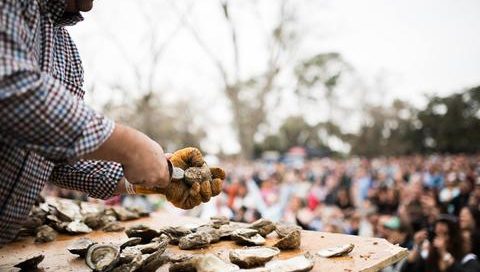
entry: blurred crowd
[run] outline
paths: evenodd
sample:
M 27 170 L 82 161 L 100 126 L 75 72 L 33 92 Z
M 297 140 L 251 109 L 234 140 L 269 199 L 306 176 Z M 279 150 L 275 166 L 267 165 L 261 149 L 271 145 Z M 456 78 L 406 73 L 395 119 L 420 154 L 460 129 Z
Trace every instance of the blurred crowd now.
M 294 164 L 261 161 L 249 162 L 230 162 L 222 163 L 228 174 L 224 187 L 224 193 L 199 207 L 186 213 L 172 207 L 160 197 L 122 197 L 122 205 L 141 205 L 150 210 L 160 208 L 173 212 L 208 218 L 214 215 L 224 215 L 235 221 L 251 222 L 262 217 L 274 221 L 300 225 L 303 229 L 359 235 L 366 237 L 380 237 L 410 250 L 408 258 L 383 271 L 480 271 L 478 259 L 480 255 L 480 156 L 454 155 L 448 156 L 419 156 L 366 159 L 355 158 L 343 160 L 326 158 L 307 160 Z

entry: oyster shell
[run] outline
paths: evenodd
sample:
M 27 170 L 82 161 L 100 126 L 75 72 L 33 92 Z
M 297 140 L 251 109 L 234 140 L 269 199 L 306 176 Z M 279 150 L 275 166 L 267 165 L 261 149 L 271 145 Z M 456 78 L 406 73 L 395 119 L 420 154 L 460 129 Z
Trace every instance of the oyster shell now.
M 250 268 L 260 266 L 262 266 L 269 261 L 274 257 L 280 253 L 280 251 L 278 248 L 270 247 L 249 247 L 251 248 L 240 249 L 236 249 L 229 252 L 229 258 L 232 263 L 236 264 L 242 268 Z
M 88 233 L 92 231 L 92 229 L 90 228 L 85 224 L 79 221 L 76 221 L 76 220 L 69 223 L 68 224 L 65 229 L 67 232 L 76 234 L 79 233 Z
M 342 256 L 346 255 L 351 252 L 354 248 L 354 244 L 350 244 L 347 244 L 329 248 L 326 248 L 321 250 L 316 253 L 318 255 L 325 258 Z
M 198 258 L 195 265 L 197 272 L 225 272 L 236 271 L 240 269 L 237 265 L 225 262 L 215 255 L 211 254 L 207 254 L 203 256 Z
M 47 225 L 42 225 L 36 229 L 37 233 L 36 232 L 35 242 L 40 243 L 50 242 L 55 240 L 56 239 L 58 234 L 57 233 L 54 229 Z
M 193 232 L 188 228 L 181 226 L 174 227 L 170 226 L 169 226 L 161 228 L 158 232 L 161 234 L 166 234 L 170 239 L 170 243 L 176 245 L 180 242 L 179 241 L 180 238 L 189 234 Z
M 122 250 L 119 257 L 119 262 L 120 264 L 129 263 L 139 258 L 140 256 L 140 263 L 142 259 L 142 252 L 138 249 L 133 247 L 129 247 Z
M 141 267 L 143 258 L 142 259 L 142 255 L 139 251 L 139 254 L 134 256 L 127 262 L 123 263 L 112 270 L 112 272 L 131 272 L 136 271 Z
M 231 237 L 237 244 L 244 245 L 257 245 L 257 246 L 265 244 L 266 240 L 260 234 L 259 235 L 257 230 L 253 229 L 244 228 L 238 229 L 237 229 L 232 232 Z
M 169 258 L 167 255 L 163 255 L 164 252 L 166 247 L 167 243 L 166 243 L 164 248 L 153 253 L 144 259 L 140 268 L 139 271 L 146 272 L 152 272 L 156 271 L 159 267 L 169 262 Z
M 129 228 L 125 231 L 127 236 L 130 237 L 138 237 L 142 238 L 142 243 L 147 243 L 151 241 L 154 238 L 159 236 L 159 234 L 156 230 L 152 229 L 147 226 L 143 225 L 139 224 L 141 225 L 135 225 Z
M 209 233 L 203 232 L 195 232 L 197 233 L 192 233 L 181 238 L 180 237 L 179 244 L 179 248 L 184 250 L 201 248 L 208 247 L 212 238 Z
M 211 244 L 220 241 L 221 235 L 220 231 L 219 230 L 208 225 L 203 225 L 205 226 L 200 226 L 200 227 L 196 229 L 196 233 L 206 233 L 210 235 L 210 242 Z
M 21 262 L 14 265 L 14 267 L 20 268 L 22 272 L 23 271 L 33 271 L 37 269 L 39 263 L 42 262 L 45 256 L 42 254 L 35 254 L 28 257 L 28 258 Z
M 135 246 L 141 243 L 142 239 L 143 238 L 137 237 L 132 237 L 127 240 L 128 241 L 123 242 L 120 246 L 121 249 L 123 249 L 127 247 L 130 247 Z
M 281 224 L 277 224 L 275 230 L 277 234 L 280 238 L 282 238 L 286 236 L 290 233 L 296 230 L 302 231 L 301 230 L 303 229 L 299 226 L 295 225 Z
M 138 249 L 143 254 L 147 254 L 155 252 L 160 250 L 163 249 L 162 253 L 165 250 L 168 244 L 168 240 L 164 240 L 166 241 L 157 241 L 146 244 L 142 244 L 131 247 L 131 248 Z
M 93 245 L 97 243 L 88 238 L 84 237 L 83 237 L 76 240 L 71 244 L 67 247 L 67 249 L 70 253 L 78 255 L 81 257 L 85 257 L 89 248 Z
M 249 228 L 258 230 L 259 234 L 264 237 L 265 237 L 269 234 L 274 231 L 276 227 L 275 226 L 270 220 L 264 219 L 259 219 L 251 224 L 249 227 Z
M 283 260 L 276 260 L 268 262 L 264 267 L 268 269 L 272 272 L 304 272 L 312 270 L 314 263 L 310 258 L 304 255 L 300 255 L 295 257 Z
M 171 264 L 169 268 L 169 272 L 197 272 L 196 265 L 197 259 L 195 258 L 193 258 L 188 260 Z
M 301 241 L 301 234 L 300 230 L 297 229 L 292 231 L 275 243 L 273 246 L 283 250 L 296 249 L 300 247 Z
M 137 214 L 139 213 L 135 213 L 123 207 L 119 206 L 113 206 L 112 208 L 118 220 L 123 221 L 131 220 L 140 218 L 141 217 Z
M 214 217 L 210 217 L 210 221 L 209 225 L 215 228 L 220 228 L 220 226 L 224 225 L 228 225 L 230 222 L 230 220 L 225 216 L 212 216 Z
M 108 232 L 117 232 L 125 230 L 125 227 L 120 224 L 120 222 L 117 221 L 109 223 L 102 228 L 103 231 Z
M 56 214 L 59 219 L 63 221 L 68 221 L 68 222 L 76 220 L 81 220 L 82 216 L 80 212 L 80 207 L 73 201 L 69 199 L 53 198 L 47 200 L 47 203 L 51 206 L 56 210 Z
M 86 257 L 86 263 L 88 267 L 95 271 L 109 271 L 115 267 L 119 260 L 120 251 L 119 247 L 112 245 L 100 244 L 96 244 L 91 246 L 88 250 Z

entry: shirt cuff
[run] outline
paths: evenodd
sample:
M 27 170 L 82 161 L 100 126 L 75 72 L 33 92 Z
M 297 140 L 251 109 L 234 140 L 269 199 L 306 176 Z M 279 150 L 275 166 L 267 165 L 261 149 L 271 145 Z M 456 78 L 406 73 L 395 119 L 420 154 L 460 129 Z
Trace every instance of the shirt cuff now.
M 115 127 L 115 122 L 105 117 L 98 114 L 94 114 L 96 115 L 88 122 L 84 128 L 82 136 L 79 140 L 75 142 L 73 149 L 72 149 L 74 153 L 69 155 L 68 157 L 81 157 L 81 156 L 92 152 L 99 148 L 111 135 Z

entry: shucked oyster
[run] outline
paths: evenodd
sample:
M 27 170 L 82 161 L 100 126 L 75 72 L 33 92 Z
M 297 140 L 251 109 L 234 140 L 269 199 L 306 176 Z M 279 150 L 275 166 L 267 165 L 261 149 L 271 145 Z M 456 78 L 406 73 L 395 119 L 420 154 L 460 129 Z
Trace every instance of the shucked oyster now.
M 116 265 L 119 260 L 120 251 L 119 248 L 113 245 L 95 244 L 89 248 L 87 254 L 86 259 L 86 263 L 92 270 L 97 271 L 110 271 Z
M 301 234 L 300 230 L 297 229 L 292 231 L 278 241 L 274 244 L 274 247 L 278 247 L 280 249 L 285 250 L 292 249 L 296 249 L 300 247 L 301 241 Z
M 268 262 L 264 267 L 268 269 L 272 272 L 304 272 L 309 271 L 314 267 L 314 263 L 309 256 L 301 255 L 295 257 L 283 260 L 276 260 Z
M 317 252 L 317 255 L 327 258 L 331 257 L 335 257 L 342 256 L 346 255 L 352 251 L 354 247 L 354 244 L 350 244 L 352 243 L 348 244 L 342 245 L 335 247 L 323 249 Z
M 85 224 L 79 221 L 73 221 L 69 223 L 68 224 L 65 229 L 70 233 L 75 233 L 73 234 L 82 233 L 88 233 L 92 231 L 92 229 L 90 228 Z
M 261 245 L 265 244 L 266 240 L 259 233 L 258 235 L 258 231 L 253 229 L 242 228 L 236 230 L 232 232 L 231 237 L 237 244 L 246 245 Z
M 40 254 L 36 254 L 29 257 L 25 260 L 13 266 L 21 269 L 21 271 L 33 271 L 37 269 L 39 263 L 44 260 L 44 255 Z
M 280 253 L 279 249 L 271 247 L 249 247 L 251 248 L 237 249 L 233 250 L 229 252 L 229 258 L 231 262 L 238 265 L 242 268 L 248 268 L 260 266 L 264 265 L 267 262 Z
M 251 224 L 249 227 L 249 228 L 258 230 L 259 234 L 264 237 L 268 235 L 270 233 L 274 231 L 276 227 L 275 226 L 270 220 L 264 219 L 259 219 Z
M 96 243 L 96 242 L 84 237 L 82 237 L 73 242 L 67 249 L 70 253 L 78 255 L 81 257 L 85 257 L 89 248 Z
M 35 242 L 39 243 L 43 243 L 48 242 L 55 240 L 57 236 L 57 232 L 54 229 L 47 225 L 43 225 L 43 226 L 38 227 L 36 231 L 37 231 L 36 235 Z
M 190 249 L 194 249 L 207 247 L 210 245 L 211 237 L 207 232 L 199 232 L 197 233 L 192 233 L 186 236 L 182 237 L 179 241 L 179 248 L 185 250 Z

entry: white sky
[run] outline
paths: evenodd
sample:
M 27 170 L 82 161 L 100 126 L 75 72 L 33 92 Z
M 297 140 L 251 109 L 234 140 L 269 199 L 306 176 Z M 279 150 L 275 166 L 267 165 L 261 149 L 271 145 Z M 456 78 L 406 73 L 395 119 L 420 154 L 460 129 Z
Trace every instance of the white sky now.
M 384 99 L 401 98 L 422 106 L 424 94 L 448 94 L 480 83 L 480 0 L 403 0 L 399 1 L 375 0 L 336 0 L 328 1 L 298 0 L 299 22 L 303 35 L 299 52 L 304 57 L 322 52 L 333 51 L 341 53 L 353 66 L 367 84 L 384 90 Z M 97 0 L 91 13 L 85 14 L 86 20 L 69 30 L 78 46 L 84 62 L 87 89 L 95 85 L 95 98 L 90 97 L 89 102 L 97 107 L 109 99 L 121 98 L 119 94 L 112 93 L 111 86 L 117 84 L 127 86 L 133 93 L 137 91 L 129 59 L 140 66 L 143 74 L 151 57 L 147 42 L 152 32 L 147 29 L 144 18 L 145 14 L 152 17 L 157 24 L 155 30 L 161 40 L 170 39 L 156 74 L 155 85 L 167 100 L 185 96 L 193 96 L 201 108 L 208 109 L 210 121 L 223 127 L 223 131 L 209 137 L 210 150 L 215 151 L 219 145 L 229 152 L 238 148 L 234 141 L 225 139 L 233 135 L 228 126 L 231 117 L 224 99 L 219 94 L 220 82 L 219 77 L 211 63 L 187 30 L 183 29 L 171 37 L 178 24 L 179 16 L 172 7 L 172 2 L 182 11 L 193 1 L 181 0 L 150 0 L 146 1 L 110 0 Z M 232 1 L 232 15 L 238 28 L 241 51 L 241 63 L 242 75 L 246 76 L 262 71 L 266 52 L 264 46 L 263 31 L 270 29 L 275 13 L 276 0 Z M 221 14 L 216 0 L 195 1 L 188 18 L 207 45 L 229 68 L 232 64 L 232 55 L 227 28 Z M 256 13 L 252 8 L 256 2 L 258 8 Z

